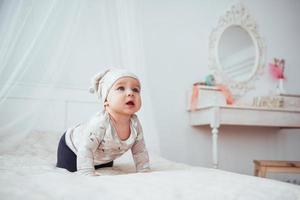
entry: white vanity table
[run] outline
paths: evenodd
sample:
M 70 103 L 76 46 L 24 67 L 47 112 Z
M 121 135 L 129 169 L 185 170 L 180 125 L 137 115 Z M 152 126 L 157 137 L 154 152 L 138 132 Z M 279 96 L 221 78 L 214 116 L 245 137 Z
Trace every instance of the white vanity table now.
M 189 113 L 190 117 L 190 124 L 193 126 L 200 126 L 209 125 L 212 130 L 212 143 L 213 165 L 214 168 L 218 168 L 218 137 L 219 129 L 224 125 L 247 126 L 275 127 L 282 128 L 300 128 L 300 110 L 296 110 L 279 108 L 274 109 L 274 108 L 249 107 L 239 106 L 219 106 L 208 106 L 199 108 Z
M 233 6 L 219 19 L 218 24 L 211 34 L 209 48 L 209 67 L 213 73 L 217 82 L 227 86 L 227 87 L 235 97 L 241 97 L 246 94 L 249 90 L 255 89 L 254 84 L 262 73 L 269 70 L 265 68 L 265 46 L 256 28 L 257 26 L 255 21 L 246 9 L 241 3 Z M 267 107 L 227 105 L 224 95 L 217 88 L 205 86 L 199 86 L 199 91 L 192 95 L 189 93 L 189 111 L 190 125 L 195 126 L 210 126 L 212 130 L 212 143 L 213 167 L 218 169 L 218 136 L 219 130 L 223 125 L 242 126 L 256 126 L 267 127 L 290 128 L 300 128 L 300 104 L 295 107 Z M 196 105 L 194 108 L 195 98 L 197 96 Z M 191 103 L 191 98 L 193 98 L 193 103 Z M 299 100 L 300 96 L 296 95 Z

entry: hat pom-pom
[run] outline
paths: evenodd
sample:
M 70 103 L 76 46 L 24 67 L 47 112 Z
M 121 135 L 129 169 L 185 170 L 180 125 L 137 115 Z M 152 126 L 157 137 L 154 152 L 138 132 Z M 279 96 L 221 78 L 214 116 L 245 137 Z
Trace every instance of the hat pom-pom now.
M 93 94 L 98 92 L 100 86 L 99 85 L 99 84 L 101 80 L 109 70 L 110 69 L 106 70 L 102 72 L 98 73 L 92 78 L 91 82 L 92 86 L 89 88 L 89 92 Z

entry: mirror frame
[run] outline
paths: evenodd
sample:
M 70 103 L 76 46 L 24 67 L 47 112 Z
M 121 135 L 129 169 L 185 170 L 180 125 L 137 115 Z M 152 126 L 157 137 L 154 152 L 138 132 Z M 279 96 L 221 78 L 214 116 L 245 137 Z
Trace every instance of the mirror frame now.
M 217 81 L 222 83 L 226 85 L 232 91 L 233 95 L 237 96 L 241 96 L 248 91 L 255 88 L 254 85 L 255 80 L 257 80 L 259 75 L 263 74 L 263 68 L 265 64 L 265 47 L 263 42 L 257 30 L 257 26 L 255 21 L 249 13 L 247 9 L 240 3 L 235 5 L 234 5 L 227 11 L 225 15 L 220 17 L 217 27 L 213 29 L 213 30 L 210 36 L 209 51 L 209 67 L 213 72 Z M 226 74 L 222 72 L 222 67 L 219 60 L 219 54 L 218 52 L 220 40 L 225 30 L 231 26 L 238 26 L 245 30 L 250 36 L 254 44 L 255 48 L 255 66 L 253 66 L 253 69 L 247 80 L 243 81 L 236 81 L 229 78 Z

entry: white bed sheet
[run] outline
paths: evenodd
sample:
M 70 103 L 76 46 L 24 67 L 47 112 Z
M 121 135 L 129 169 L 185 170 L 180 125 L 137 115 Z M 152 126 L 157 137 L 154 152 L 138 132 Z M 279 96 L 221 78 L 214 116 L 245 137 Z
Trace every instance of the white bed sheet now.
M 107 200 L 122 199 L 138 200 L 157 199 L 169 200 L 184 199 L 206 199 L 249 200 L 300 200 L 300 186 L 268 179 L 260 178 L 208 168 L 194 167 L 187 165 L 169 161 L 157 156 L 150 155 L 152 172 L 146 173 L 135 173 L 133 162 L 130 154 L 126 154 L 119 159 L 115 161 L 113 168 L 108 168 L 97 170 L 104 175 L 96 177 L 88 177 L 70 173 L 63 169 L 59 169 L 55 167 L 56 155 L 56 151 L 58 140 L 58 136 L 54 134 L 44 133 L 33 133 L 15 149 L 0 155 L 0 199 L 16 199 L 20 200 L 65 199 L 79 200 L 88 199 L 103 199 Z

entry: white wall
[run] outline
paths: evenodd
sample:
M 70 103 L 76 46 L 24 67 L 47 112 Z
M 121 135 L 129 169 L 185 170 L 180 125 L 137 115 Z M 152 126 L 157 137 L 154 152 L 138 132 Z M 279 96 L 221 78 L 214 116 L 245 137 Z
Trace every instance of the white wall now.
M 220 1 L 214 0 L 201 1 L 195 0 L 182 1 L 178 0 L 153 0 L 151 1 L 143 1 L 143 9 L 144 43 L 148 73 L 148 79 L 152 80 L 150 90 L 154 105 L 157 126 L 161 141 L 161 150 L 164 157 L 174 160 L 200 166 L 211 167 L 211 144 L 210 129 L 206 127 L 191 127 L 188 123 L 188 114 L 186 110 L 186 92 L 194 82 L 201 80 L 208 74 L 208 50 L 209 36 L 212 30 L 217 24 L 219 17 L 237 1 L 225 0 Z M 282 131 L 277 129 L 253 127 L 222 127 L 219 136 L 220 168 L 227 170 L 249 174 L 253 174 L 252 159 L 287 159 L 300 160 L 300 134 L 300 130 L 288 130 Z M 273 57 L 281 57 L 286 59 L 286 71 L 287 79 L 285 87 L 288 92 L 300 93 L 300 81 L 296 79 L 300 73 L 299 62 L 300 42 L 299 38 L 300 32 L 300 0 L 280 0 L 276 1 L 268 0 L 261 1 L 253 0 L 242 1 L 256 20 L 259 32 L 266 44 L 267 50 L 267 62 L 271 61 Z M 264 73 L 260 78 L 257 89 L 251 93 L 258 94 L 268 94 L 270 90 L 275 89 L 275 84 L 270 78 L 266 67 Z

